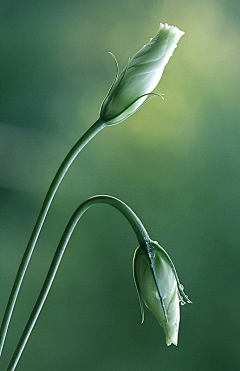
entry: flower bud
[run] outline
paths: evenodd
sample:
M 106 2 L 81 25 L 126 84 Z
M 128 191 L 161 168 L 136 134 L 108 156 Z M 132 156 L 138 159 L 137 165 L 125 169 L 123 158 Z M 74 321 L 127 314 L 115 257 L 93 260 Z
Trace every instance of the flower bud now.
M 143 105 L 143 103 L 152 91 L 158 85 L 165 67 L 173 53 L 174 49 L 177 47 L 177 43 L 184 34 L 184 32 L 175 27 L 160 23 L 160 27 L 156 35 L 132 57 L 124 70 L 123 70 L 119 76 L 118 71 L 112 86 L 102 104 L 100 111 L 100 118 L 104 120 L 109 125 L 118 123 L 124 120 L 132 114 Z
M 151 244 L 146 247 L 138 247 L 135 252 L 133 262 L 133 270 L 134 278 L 139 297 L 141 307 L 143 316 L 143 309 L 142 300 L 147 307 L 154 315 L 164 331 L 166 338 L 166 343 L 168 346 L 172 344 L 177 346 L 180 317 L 180 310 L 179 301 L 183 304 L 191 302 L 183 291 L 183 287 L 180 283 L 174 266 L 170 258 L 163 248 L 162 248 L 155 242 L 151 242 Z

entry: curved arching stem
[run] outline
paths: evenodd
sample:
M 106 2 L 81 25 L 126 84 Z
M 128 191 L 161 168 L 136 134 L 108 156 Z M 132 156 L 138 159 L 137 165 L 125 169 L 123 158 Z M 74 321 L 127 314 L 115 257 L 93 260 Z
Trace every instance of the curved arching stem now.
M 19 267 L 11 293 L 9 299 L 5 312 L 1 327 L 0 334 L 0 355 L 1 355 L 10 322 L 15 305 L 21 286 L 24 277 L 33 252 L 51 204 L 60 184 L 69 168 L 75 159 L 81 151 L 92 138 L 107 125 L 100 119 L 95 122 L 79 140 L 70 151 L 63 161 L 54 178 L 52 182 L 45 198 L 37 220 L 29 241 L 21 262 Z
M 72 216 L 64 232 L 56 251 L 46 278 L 40 293 L 30 317 L 26 325 L 22 335 L 6 371 L 14 371 L 17 365 L 28 340 L 51 288 L 54 279 L 61 261 L 66 248 L 73 232 L 78 222 L 84 213 L 93 205 L 101 203 L 108 204 L 119 210 L 126 218 L 132 227 L 141 246 L 150 243 L 151 241 L 146 230 L 140 220 L 130 207 L 128 207 L 125 203 L 118 199 L 107 195 L 98 195 L 87 200 L 81 204 Z

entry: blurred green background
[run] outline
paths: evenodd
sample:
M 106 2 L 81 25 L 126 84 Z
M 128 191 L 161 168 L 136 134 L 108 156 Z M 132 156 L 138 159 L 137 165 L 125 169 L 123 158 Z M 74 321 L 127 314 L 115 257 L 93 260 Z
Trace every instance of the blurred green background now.
M 186 32 L 168 65 L 156 92 L 165 93 L 165 101 L 156 99 L 122 124 L 106 129 L 91 142 L 75 162 L 60 188 L 49 215 L 29 268 L 14 314 L 2 359 L 1 370 L 7 364 L 32 308 L 65 225 L 76 207 L 88 197 L 97 194 L 109 194 L 121 198 L 135 210 L 153 238 L 166 248 L 175 263 L 181 280 L 194 304 L 181 308 L 179 346 L 167 348 L 162 330 L 151 313 L 147 311 L 144 325 L 140 326 L 140 310 L 132 276 L 132 257 L 137 241 L 129 225 L 119 212 L 107 206 L 96 206 L 87 213 L 79 224 L 69 245 L 52 290 L 18 367 L 19 371 L 37 370 L 162 371 L 239 370 L 240 301 L 239 292 L 240 231 L 238 218 L 240 209 L 239 190 L 240 180 L 239 111 L 240 3 L 235 0 L 175 1 L 138 0 L 130 1 L 105 0 L 77 1 L 66 0 L 32 1 L 0 0 L 1 51 L 0 196 L 1 213 L 0 234 L 0 293 L 0 314 L 2 318 L 15 275 L 47 189 L 59 165 L 71 147 L 98 117 L 98 109 L 115 75 L 115 67 L 108 50 L 116 55 L 122 68 L 133 54 L 156 33 L 160 22 L 174 24 Z

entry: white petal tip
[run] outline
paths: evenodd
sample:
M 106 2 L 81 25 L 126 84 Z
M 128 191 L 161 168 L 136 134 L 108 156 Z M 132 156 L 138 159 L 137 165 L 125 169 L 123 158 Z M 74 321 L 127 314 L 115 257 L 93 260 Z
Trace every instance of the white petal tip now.
M 167 344 L 167 346 L 175 345 L 176 347 L 178 344 L 178 342 L 176 341 L 169 341 L 165 344 Z
M 185 32 L 181 30 L 177 27 L 172 25 L 171 27 L 169 24 L 165 23 L 166 24 L 160 23 L 159 31 L 164 30 L 164 31 L 169 30 L 174 34 L 178 35 L 179 36 L 179 40 L 185 33 Z

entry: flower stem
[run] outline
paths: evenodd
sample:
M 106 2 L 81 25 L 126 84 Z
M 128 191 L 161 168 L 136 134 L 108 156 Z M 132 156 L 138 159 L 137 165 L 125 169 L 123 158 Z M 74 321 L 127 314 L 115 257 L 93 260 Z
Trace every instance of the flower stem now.
M 63 161 L 54 178 L 52 182 L 45 198 L 36 223 L 32 233 L 23 257 L 17 273 L 13 287 L 11 292 L 2 323 L 0 333 L 0 357 L 2 352 L 5 340 L 12 315 L 14 308 L 21 286 L 24 277 L 33 252 L 46 217 L 54 197 L 60 184 L 62 181 L 67 171 L 75 159 L 88 142 L 99 132 L 104 128 L 106 124 L 99 119 L 95 122 L 79 140 L 70 151 Z
M 72 216 L 64 232 L 56 251 L 46 278 L 30 317 L 26 325 L 22 335 L 6 371 L 14 371 L 17 365 L 28 340 L 51 288 L 54 279 L 66 248 L 72 234 L 78 222 L 84 213 L 92 206 L 99 203 L 105 203 L 110 205 L 119 210 L 126 218 L 132 227 L 135 233 L 140 245 L 142 245 L 150 242 L 150 238 L 142 223 L 136 215 L 125 203 L 118 199 L 107 195 L 98 195 L 87 200 L 79 206 Z

